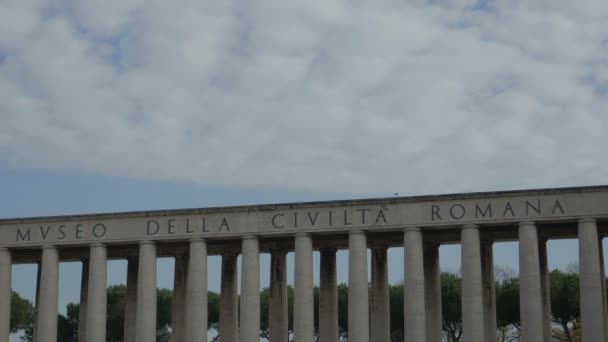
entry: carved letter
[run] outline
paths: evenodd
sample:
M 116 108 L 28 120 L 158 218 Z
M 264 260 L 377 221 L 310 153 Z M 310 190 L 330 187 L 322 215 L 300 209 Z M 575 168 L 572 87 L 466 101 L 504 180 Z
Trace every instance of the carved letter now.
M 106 228 L 104 224 L 100 223 L 99 223 L 94 226 L 92 231 L 94 236 L 98 238 L 105 236 L 106 232 Z M 98 229 L 102 230 L 101 231 L 101 233 L 98 232 Z
M 370 211 L 370 209 L 356 209 L 357 212 L 361 212 L 362 224 L 365 224 L 366 218 L 366 212 Z
M 328 215 L 329 221 L 328 219 L 329 225 L 330 226 L 332 226 L 333 222 L 332 221 L 332 213 L 333 212 L 329 211 Z
M 294 219 L 294 227 L 297 228 L 298 226 L 298 213 L 296 212 L 293 213 Z
M 460 204 L 454 204 L 450 209 L 450 216 L 454 219 L 460 219 L 464 217 L 466 213 L 464 206 Z M 460 215 L 455 215 L 454 210 L 455 208 L 459 208 L 460 212 L 461 211 Z
M 168 222 L 168 234 L 173 235 L 176 233 L 175 230 L 175 220 L 173 219 L 169 219 Z
M 307 214 L 311 224 L 311 226 L 314 226 L 318 217 L 319 213 L 320 212 L 315 212 L 315 214 L 314 218 L 311 216 L 310 212 L 307 212 Z
M 537 207 L 534 207 L 534 205 L 528 201 L 526 201 L 526 214 L 528 217 L 529 213 L 529 209 L 532 208 L 536 213 L 540 215 L 541 213 L 541 207 L 540 200 L 538 200 L 538 202 Z
M 510 202 L 507 202 L 505 209 L 503 213 L 503 217 L 507 215 L 505 214 L 509 211 L 514 218 L 515 214 L 511 205 Z
M 437 205 L 432 205 L 432 221 L 435 221 L 436 217 L 438 220 L 442 220 L 442 219 L 439 213 L 440 207 Z
M 387 222 L 384 213 L 382 209 L 380 209 L 378 214 L 376 218 L 375 224 L 378 224 L 380 220 L 381 218 L 386 225 Z
M 282 217 L 285 215 L 281 213 L 277 213 L 279 214 L 275 214 L 272 218 L 272 223 L 273 227 L 277 229 L 281 229 L 285 227 L 284 225 L 280 225 L 280 227 L 276 222 L 276 218 L 280 216 Z
M 158 233 L 160 228 L 160 226 L 158 222 L 154 220 L 150 220 L 148 221 L 147 222 L 147 235 L 154 235 Z M 155 226 L 155 230 L 153 231 L 151 230 L 153 226 Z
M 227 231 L 231 231 L 230 230 L 229 226 L 225 217 L 223 217 L 222 222 L 219 228 L 219 231 L 221 231 L 223 227 L 225 227 Z
M 486 207 L 485 211 L 482 211 L 478 204 L 476 202 L 476 212 L 475 216 L 476 218 L 480 216 L 481 215 L 482 217 L 486 217 L 487 214 L 491 219 L 492 215 L 492 210 L 491 203 L 488 203 L 487 207 Z
M 45 232 L 44 229 L 41 225 L 40 227 L 40 231 L 44 241 L 45 240 L 46 240 L 47 235 L 51 228 L 51 226 L 47 226 L 47 228 Z
M 202 220 L 202 232 L 208 232 L 208 230 L 206 228 L 206 217 L 203 217 Z
M 16 240 L 17 242 L 21 240 L 22 241 L 30 241 L 30 229 L 28 228 L 25 234 L 22 234 L 21 229 L 18 229 L 17 234 Z
M 347 214 L 347 210 L 344 210 L 344 224 L 345 226 L 349 225 L 353 225 L 352 224 L 351 222 L 348 222 L 347 217 L 348 219 Z
M 552 209 L 552 214 L 556 214 L 555 213 L 558 208 L 562 215 L 565 214 L 565 213 L 559 201 L 560 200 L 556 200 L 554 204 L 553 211 Z
M 186 233 L 192 233 L 195 231 L 191 230 L 190 229 L 190 220 L 188 219 L 186 219 Z M 204 223 L 204 219 L 203 217 L 203 221 Z
M 58 227 L 58 239 L 61 240 L 65 239 L 65 225 L 62 225 Z M 59 235 L 60 234 L 62 235 Z
M 76 224 L 76 228 L 75 237 L 77 239 L 81 239 L 82 237 L 83 229 L 82 231 L 83 225 L 81 224 Z

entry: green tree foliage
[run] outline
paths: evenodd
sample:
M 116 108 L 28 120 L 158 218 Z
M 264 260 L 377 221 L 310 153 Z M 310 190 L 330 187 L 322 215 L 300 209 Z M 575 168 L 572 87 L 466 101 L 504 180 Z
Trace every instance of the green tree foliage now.
M 403 340 L 404 316 L 404 297 L 403 284 L 389 286 L 390 313 L 391 342 L 399 342 Z
M 106 333 L 108 341 L 122 341 L 124 334 L 124 314 L 126 303 L 127 290 L 125 285 L 114 285 L 107 288 L 107 324 Z
M 561 326 L 562 332 L 555 337 L 564 341 L 572 342 L 576 341 L 577 331 L 580 324 L 577 324 L 580 317 L 580 307 L 579 300 L 580 296 L 579 283 L 579 275 L 575 273 L 567 273 L 557 270 L 553 270 L 550 275 L 551 293 L 551 305 L 553 321 Z
M 498 335 L 501 342 L 519 341 L 520 335 L 519 290 L 519 279 L 516 277 L 512 277 L 496 282 L 496 299 L 497 321 Z
M 462 335 L 461 288 L 461 281 L 460 277 L 452 273 L 442 272 L 441 275 L 442 312 L 443 326 L 444 336 L 448 342 L 457 342 L 461 341 Z
M 21 330 L 24 330 L 30 327 L 33 321 L 34 311 L 34 307 L 32 303 L 28 300 L 23 298 L 16 292 L 12 290 L 11 299 L 11 307 L 10 330 L 11 333 L 15 333 Z

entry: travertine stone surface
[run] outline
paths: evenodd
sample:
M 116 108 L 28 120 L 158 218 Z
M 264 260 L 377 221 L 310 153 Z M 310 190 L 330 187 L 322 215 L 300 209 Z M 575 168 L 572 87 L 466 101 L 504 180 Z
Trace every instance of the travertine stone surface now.
M 59 258 L 58 249 L 53 246 L 47 246 L 43 249 L 41 265 L 39 299 L 38 297 L 39 308 L 37 312 L 36 342 L 57 342 L 58 306 L 58 278 Z
M 381 246 L 372 247 L 371 262 L 371 274 L 372 278 L 371 282 L 370 315 L 370 327 L 371 341 L 386 342 L 390 342 L 390 308 L 389 291 L 387 247 Z
M 607 337 L 605 324 L 606 314 L 604 303 L 605 299 L 605 295 L 601 269 L 603 255 L 600 254 L 600 242 L 596 222 L 595 220 L 588 219 L 584 219 L 579 222 L 578 234 L 579 242 L 579 266 L 580 288 L 581 319 L 582 337 L 582 341 L 606 341 Z
M 107 298 L 107 253 L 106 246 L 99 243 L 94 243 L 90 249 L 89 270 L 88 291 L 86 311 L 86 342 L 106 342 L 106 337 Z
M 140 243 L 140 247 L 138 275 L 137 306 L 135 340 L 137 342 L 148 342 L 156 340 L 157 299 L 157 262 L 156 245 L 150 241 L 144 241 Z
M 295 249 L 294 335 L 298 342 L 312 342 L 314 333 L 313 248 L 321 253 L 319 297 L 319 342 L 338 342 L 338 316 L 336 250 L 349 248 L 348 328 L 350 342 L 388 342 L 390 338 L 390 312 L 387 257 L 387 247 L 405 246 L 404 303 L 405 341 L 440 342 L 442 338 L 441 289 L 439 261 L 439 244 L 462 243 L 462 303 L 463 339 L 469 342 L 493 341 L 496 337 L 496 306 L 492 243 L 519 240 L 520 298 L 523 342 L 551 342 L 551 317 L 550 286 L 546 245 L 547 239 L 579 237 L 582 336 L 584 341 L 608 342 L 608 313 L 602 239 L 608 232 L 608 186 L 587 187 L 302 203 L 32 218 L 0 219 L 0 342 L 9 338 L 11 264 L 38 263 L 33 335 L 35 342 L 55 342 L 57 337 L 58 261 L 83 261 L 79 342 L 105 342 L 107 259 L 128 258 L 124 340 L 131 342 L 150 342 L 156 339 L 156 265 L 158 257 L 176 257 L 173 317 L 173 342 L 199 342 L 207 340 L 207 255 L 222 255 L 220 310 L 220 337 L 222 342 L 259 342 L 260 322 L 260 252 L 271 252 L 270 342 L 284 342 L 288 337 L 286 254 Z M 239 308 L 237 257 L 242 256 L 240 308 Z M 368 286 L 368 243 L 372 247 L 371 274 L 371 292 Z
M 439 252 L 439 244 L 435 243 L 426 243 L 424 246 L 424 276 L 425 294 L 426 322 L 426 337 L 428 342 L 443 342 L 442 317 L 441 279 Z
M 338 301 L 337 284 L 336 261 L 336 249 L 327 248 L 320 251 L 319 306 L 319 342 L 338 342 Z
M 222 269 L 221 282 L 220 305 L 220 340 L 223 342 L 238 342 L 239 330 L 238 293 L 238 282 L 237 255 L 232 253 L 222 255 Z
M 523 342 L 544 341 L 543 307 L 542 298 L 542 289 L 540 264 L 539 243 L 537 231 L 535 224 L 531 222 L 521 222 L 519 228 L 519 240 L 520 298 L 521 336 Z
M 367 253 L 367 241 L 365 232 L 359 231 L 351 231 L 349 235 L 349 271 L 348 304 L 348 320 L 349 342 L 370 342 L 369 329 L 369 308 L 368 277 L 367 266 L 368 262 Z
M 259 272 L 260 268 L 259 263 L 259 245 L 258 238 L 254 236 L 247 236 L 243 238 L 242 245 L 241 295 L 240 302 L 240 342 L 259 342 L 260 320 L 260 277 Z
M 461 250 L 462 255 L 461 259 L 462 269 L 462 312 L 463 340 L 470 342 L 484 342 L 485 336 L 485 331 L 482 281 L 479 227 L 472 225 L 467 225 L 462 227 L 461 234 L 462 245 Z
M 200 342 L 207 341 L 208 320 L 208 303 L 207 280 L 207 247 L 205 239 L 195 238 L 190 241 L 190 252 L 188 260 L 188 264 L 186 281 L 185 304 L 186 313 L 183 324 L 185 333 L 184 340 L 187 342 Z
M 559 219 L 575 220 L 581 217 L 608 218 L 608 187 L 590 187 L 584 188 L 538 190 L 375 199 L 290 204 L 137 212 L 23 219 L 0 219 L 0 246 L 36 246 L 49 244 L 60 245 L 86 245 L 93 242 L 105 243 L 147 240 L 186 240 L 195 236 L 214 238 L 226 237 L 292 235 L 297 232 L 335 232 L 362 229 L 377 231 L 389 229 L 400 229 L 407 226 L 432 227 L 452 227 L 467 224 L 479 224 L 516 223 L 521 221 L 552 222 Z
M 306 234 L 297 234 L 295 240 L 295 267 L 294 306 L 294 336 L 296 341 L 313 341 L 314 333 L 314 301 L 313 286 L 312 241 L 310 235 Z
M 422 234 L 418 227 L 405 228 L 404 239 L 404 253 L 405 257 L 404 284 L 404 333 L 406 341 L 426 341 L 426 319 L 424 270 Z

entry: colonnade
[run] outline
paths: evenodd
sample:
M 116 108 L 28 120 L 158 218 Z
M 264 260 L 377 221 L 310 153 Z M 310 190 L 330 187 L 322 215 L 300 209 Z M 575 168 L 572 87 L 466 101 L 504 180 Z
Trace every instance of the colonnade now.
M 371 245 L 371 292 L 368 287 L 367 233 L 363 230 L 353 230 L 348 233 L 349 264 L 348 313 L 349 341 L 354 342 L 389 342 L 390 323 L 387 253 L 388 245 Z M 404 229 L 404 341 L 442 341 L 441 291 L 438 242 L 426 240 L 424 228 L 410 227 Z M 229 252 L 222 255 L 220 313 L 220 341 L 225 342 L 259 342 L 260 320 L 260 245 L 258 236 L 248 235 L 241 239 L 241 275 L 240 310 L 237 289 L 237 253 Z M 464 339 L 468 342 L 494 341 L 496 332 L 496 312 L 492 248 L 492 241 L 484 240 L 478 225 L 463 225 L 460 230 L 462 250 L 462 319 Z M 546 238 L 540 234 L 536 224 L 531 222 L 520 222 L 518 227 L 519 245 L 520 295 L 522 342 L 551 341 L 551 316 L 546 244 Z M 207 240 L 200 238 L 189 239 L 189 253 L 176 257 L 175 278 L 173 340 L 177 342 L 207 341 Z M 608 320 L 602 244 L 596 221 L 592 219 L 581 219 L 578 223 L 578 231 L 582 334 L 584 341 L 608 341 Z M 127 296 L 125 315 L 125 341 L 154 342 L 156 333 L 157 244 L 153 241 L 140 241 L 139 255 L 128 259 Z M 83 267 L 83 287 L 81 303 L 80 341 L 102 342 L 106 340 L 106 292 L 108 249 L 111 245 L 94 243 L 89 246 L 89 255 Z M 313 341 L 314 331 L 313 268 L 313 234 L 297 233 L 295 237 L 295 259 L 294 336 L 296 341 Z M 49 245 L 43 247 L 39 266 L 34 333 L 34 342 L 55 342 L 57 334 L 59 248 Z M 320 342 L 336 342 L 338 338 L 338 308 L 336 266 L 336 248 L 320 248 L 319 325 Z M 270 295 L 270 342 L 287 341 L 288 323 L 286 249 L 271 250 Z M 0 341 L 8 341 L 10 316 L 12 254 L 9 248 L 0 248 Z

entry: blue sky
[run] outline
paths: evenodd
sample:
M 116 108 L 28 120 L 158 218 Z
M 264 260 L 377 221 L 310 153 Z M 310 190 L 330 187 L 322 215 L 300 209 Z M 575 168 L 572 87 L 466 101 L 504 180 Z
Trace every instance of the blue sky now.
M 182 1 L 179 6 L 160 0 L 8 0 L 0 2 L 0 217 L 13 217 L 349 198 L 592 185 L 606 183 L 608 166 L 608 2 L 601 0 L 562 0 L 350 1 L 342 0 L 278 1 Z M 61 265 L 61 306 L 78 298 L 79 265 Z M 566 241 L 549 243 L 552 267 L 564 267 L 577 258 L 576 243 Z M 31 267 L 15 267 L 14 288 L 31 298 L 35 274 Z M 515 244 L 496 244 L 496 263 L 515 268 L 517 249 Z M 442 268 L 459 269 L 459 246 L 441 248 Z M 402 278 L 402 251 L 391 251 L 392 283 Z M 109 280 L 113 283 L 124 281 L 124 264 L 111 263 Z M 158 266 L 169 275 L 171 260 L 161 260 Z M 217 272 L 218 260 L 211 258 L 209 271 Z M 160 285 L 170 287 L 170 277 L 161 277 Z

